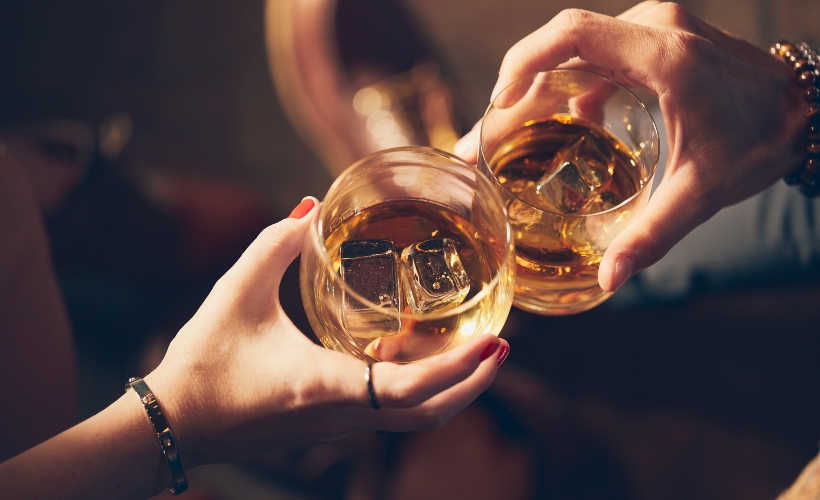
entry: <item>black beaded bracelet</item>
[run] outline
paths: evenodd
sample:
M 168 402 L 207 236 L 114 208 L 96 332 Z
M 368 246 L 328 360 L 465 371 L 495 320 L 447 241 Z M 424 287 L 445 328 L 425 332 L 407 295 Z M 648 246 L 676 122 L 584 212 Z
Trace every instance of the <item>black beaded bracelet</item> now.
M 807 151 L 808 155 L 803 166 L 785 177 L 784 181 L 788 184 L 797 187 L 801 193 L 809 197 L 817 197 L 820 193 L 820 58 L 815 50 L 805 43 L 793 44 L 784 40 L 773 45 L 770 49 L 771 54 L 779 57 L 788 65 L 793 68 L 797 76 L 799 85 L 804 88 L 803 98 L 808 105 L 805 111 L 805 115 L 809 120 L 807 131 Z
M 168 487 L 173 496 L 188 490 L 188 483 L 172 432 L 162 411 L 152 392 L 142 378 L 130 378 L 125 389 L 133 388 L 142 403 L 155 430 L 165 457 L 168 463 L 172 477 Z

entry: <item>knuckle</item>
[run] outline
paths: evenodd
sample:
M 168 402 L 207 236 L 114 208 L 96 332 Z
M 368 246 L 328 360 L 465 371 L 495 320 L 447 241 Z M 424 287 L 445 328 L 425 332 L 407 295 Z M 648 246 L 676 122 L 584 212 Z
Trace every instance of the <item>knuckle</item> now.
M 684 31 L 666 30 L 665 37 L 659 50 L 658 58 L 671 74 L 680 76 L 696 74 L 698 70 L 702 71 L 702 66 L 709 63 L 711 56 L 709 50 L 710 42 L 696 34 Z
M 261 231 L 255 242 L 260 248 L 264 249 L 264 254 L 269 256 L 288 249 L 293 242 L 290 232 L 282 223 L 284 221 L 271 225 Z
M 227 274 L 220 277 L 215 283 L 211 290 L 211 294 L 221 294 L 229 290 L 229 283 L 228 285 L 229 280 L 226 278 Z
M 520 64 L 520 61 L 525 60 L 525 57 L 529 50 L 526 44 L 526 40 L 521 40 L 513 45 L 511 48 L 507 50 L 501 64 L 500 72 L 503 73 L 508 70 L 515 67 Z
M 569 33 L 578 29 L 583 23 L 588 21 L 592 17 L 592 13 L 583 9 L 573 8 L 563 9 L 555 18 L 555 21 L 562 31 Z
M 684 31 L 672 30 L 666 34 L 666 44 L 670 54 L 679 59 L 686 60 L 696 60 L 704 50 L 704 39 L 693 33 Z
M 657 225 L 646 229 L 643 234 L 644 238 L 645 246 L 648 250 L 646 255 L 648 262 L 641 262 L 641 267 L 646 267 L 660 260 L 668 251 L 671 247 L 671 239 L 665 230 Z
M 438 412 L 432 410 L 429 410 L 419 413 L 415 420 L 414 425 L 418 430 L 427 431 L 433 431 L 441 428 L 446 423 L 447 419 L 446 417 Z
M 284 228 L 278 223 L 269 226 L 262 230 L 259 235 L 257 239 L 266 242 L 275 244 L 281 241 L 285 233 Z
M 460 380 L 468 377 L 478 368 L 479 364 L 478 359 L 461 357 L 456 359 L 454 356 L 450 364 L 453 368 L 452 374 L 458 377 Z
M 673 2 L 663 2 L 656 5 L 655 12 L 659 20 L 665 24 L 684 29 L 689 29 L 693 26 L 692 19 L 692 15 L 683 7 L 677 3 Z
M 240 297 L 242 290 L 238 284 L 238 280 L 234 277 L 235 273 L 231 269 L 218 279 L 213 286 L 205 301 L 213 301 L 221 304 L 226 307 L 233 307 L 242 300 Z
M 389 406 L 399 408 L 411 408 L 417 406 L 420 402 L 420 397 L 416 394 L 411 385 L 405 382 L 386 391 L 386 394 L 384 395 L 385 401 Z

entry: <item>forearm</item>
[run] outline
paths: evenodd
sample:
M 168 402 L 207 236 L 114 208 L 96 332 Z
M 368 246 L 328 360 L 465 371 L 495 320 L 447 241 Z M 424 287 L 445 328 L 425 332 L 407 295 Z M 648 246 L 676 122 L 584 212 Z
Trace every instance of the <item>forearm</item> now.
M 52 267 L 46 232 L 26 174 L 15 164 L 9 164 L 7 156 L 0 155 L 0 382 L 0 400 L 14 403 L 0 412 L 0 463 L 71 427 L 76 421 L 76 396 L 77 374 L 72 337 L 66 310 Z
M 64 432 L 0 465 L 0 489 L 10 498 L 22 499 L 45 498 L 148 498 L 162 491 L 170 480 L 170 473 L 155 433 L 139 399 L 130 391 L 100 413 Z
M 820 498 L 820 455 L 818 455 L 804 470 L 792 486 L 777 499 L 779 500 L 815 500 Z
M 77 377 L 73 342 L 65 309 L 44 248 L 36 248 L 29 251 L 10 275 L 10 279 L 0 284 L 0 382 L 0 400 L 15 403 L 0 413 L 0 463 L 69 428 L 76 423 Z

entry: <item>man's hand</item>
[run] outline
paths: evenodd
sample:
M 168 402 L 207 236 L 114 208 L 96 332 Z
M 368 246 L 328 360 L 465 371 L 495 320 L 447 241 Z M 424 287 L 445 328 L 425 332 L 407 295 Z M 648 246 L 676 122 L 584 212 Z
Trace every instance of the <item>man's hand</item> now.
M 558 67 L 584 68 L 608 76 L 625 85 L 642 87 L 658 97 L 667 132 L 669 155 L 664 177 L 643 214 L 612 242 L 599 267 L 599 284 L 605 291 L 614 291 L 632 275 L 658 261 L 687 234 L 724 207 L 746 199 L 799 167 L 805 155 L 804 132 L 806 124 L 799 87 L 791 69 L 765 51 L 707 24 L 672 2 L 646 1 L 615 18 L 577 9 L 568 9 L 511 48 L 506 54 L 492 95 L 527 74 Z M 466 160 L 475 163 L 480 123 L 457 144 L 456 152 Z

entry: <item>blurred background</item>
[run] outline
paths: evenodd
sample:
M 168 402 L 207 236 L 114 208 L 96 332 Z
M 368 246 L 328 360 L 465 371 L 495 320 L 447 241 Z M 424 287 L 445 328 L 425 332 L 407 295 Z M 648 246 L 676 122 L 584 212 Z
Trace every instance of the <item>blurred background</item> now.
M 292 0 L 103 2 L 98 0 L 24 2 L 9 0 L 0 5 L 0 126 L 6 140 L 19 142 L 35 167 L 47 172 L 45 210 L 55 266 L 72 321 L 81 363 L 81 419 L 100 411 L 121 393 L 124 379 L 155 367 L 172 337 L 197 308 L 212 285 L 263 227 L 285 216 L 307 194 L 321 198 L 342 167 L 386 144 L 417 143 L 447 148 L 483 114 L 505 51 L 567 6 L 616 15 L 635 4 L 630 0 Z M 503 335 L 511 341 L 511 355 L 490 391 L 439 431 L 407 435 L 361 435 L 333 445 L 275 453 L 244 463 L 191 470 L 189 498 L 374 499 L 387 498 L 774 499 L 816 453 L 820 433 L 820 337 L 817 326 L 820 285 L 816 273 L 793 273 L 713 287 L 706 284 L 676 301 L 630 301 L 626 297 L 579 316 L 544 319 L 514 310 Z M 820 43 L 820 4 L 815 0 L 685 0 L 680 3 L 692 12 L 763 47 L 780 38 Z M 371 126 L 373 113 L 361 104 L 368 95 L 388 96 L 396 130 L 387 135 Z M 298 267 L 293 265 L 281 293 L 287 312 L 310 335 L 298 295 Z

